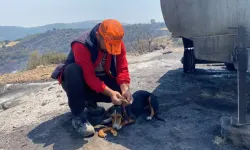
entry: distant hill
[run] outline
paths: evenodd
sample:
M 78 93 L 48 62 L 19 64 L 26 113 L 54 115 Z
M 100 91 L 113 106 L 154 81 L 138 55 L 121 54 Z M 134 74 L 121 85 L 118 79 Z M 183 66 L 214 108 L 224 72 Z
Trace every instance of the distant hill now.
M 82 32 L 86 30 L 87 29 L 59 29 L 55 30 L 49 30 L 43 33 L 39 33 L 32 35 L 30 35 L 22 39 L 15 45 L 11 47 L 8 47 L 0 48 L 0 73 L 7 72 L 11 72 L 17 70 L 23 69 L 25 66 L 28 59 L 28 57 L 29 53 L 35 50 L 37 50 L 41 53 L 45 53 L 51 51 L 57 51 L 64 52 L 66 53 L 69 49 L 69 43 L 71 40 Z
M 91 28 L 98 23 L 102 21 L 100 20 L 93 20 L 89 21 L 80 22 L 70 23 L 60 23 L 50 24 L 42 26 L 26 28 L 26 27 L 7 26 L 0 26 L 0 41 L 7 40 L 16 40 L 16 39 L 25 37 L 33 34 L 46 32 L 48 30 L 52 30 L 53 28 L 58 29 L 82 29 Z M 124 23 L 122 24 L 126 25 L 126 23 Z
M 14 71 L 23 69 L 26 65 L 28 58 L 29 54 L 33 51 L 38 50 L 41 54 L 49 52 L 57 52 L 68 53 L 70 49 L 70 44 L 71 40 L 78 36 L 82 32 L 88 29 L 53 29 L 51 30 L 47 30 L 43 33 L 39 33 L 31 35 L 19 40 L 15 41 L 9 41 L 9 43 L 14 43 L 13 46 L 8 46 L 0 47 L 0 74 Z M 141 33 L 146 33 L 150 31 L 151 36 L 157 37 L 166 35 L 167 31 L 158 30 L 166 26 L 164 23 L 158 23 L 156 24 L 149 24 L 133 25 L 129 25 L 125 26 L 125 38 L 124 40 L 128 51 L 130 51 L 130 43 L 135 41 L 139 38 L 138 35 L 144 35 Z M 149 34 L 144 36 L 140 36 L 139 40 L 143 40 L 150 35 Z

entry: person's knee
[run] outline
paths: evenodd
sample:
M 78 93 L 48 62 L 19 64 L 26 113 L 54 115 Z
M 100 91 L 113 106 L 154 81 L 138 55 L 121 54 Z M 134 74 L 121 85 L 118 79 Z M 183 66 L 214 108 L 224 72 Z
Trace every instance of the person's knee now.
M 77 64 L 75 63 L 71 63 L 73 64 L 68 64 L 65 68 L 63 73 L 64 79 L 73 79 L 82 78 L 82 71 L 81 67 Z
M 78 64 L 74 63 L 70 64 L 69 64 L 65 67 L 64 72 L 65 73 L 69 73 L 69 74 L 73 72 L 80 72 L 82 70 L 80 66 Z

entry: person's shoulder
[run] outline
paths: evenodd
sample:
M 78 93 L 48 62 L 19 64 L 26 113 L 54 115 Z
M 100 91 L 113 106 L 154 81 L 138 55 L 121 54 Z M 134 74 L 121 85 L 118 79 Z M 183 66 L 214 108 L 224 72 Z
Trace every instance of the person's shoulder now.
M 89 49 L 83 44 L 79 42 L 75 42 L 73 43 L 72 44 L 72 48 L 75 49 L 73 48 L 82 49 L 87 49 L 85 50 Z

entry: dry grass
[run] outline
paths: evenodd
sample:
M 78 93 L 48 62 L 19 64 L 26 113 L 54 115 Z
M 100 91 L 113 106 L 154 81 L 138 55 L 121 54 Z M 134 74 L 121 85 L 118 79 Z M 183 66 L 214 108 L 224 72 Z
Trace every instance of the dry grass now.
M 0 75 L 0 84 L 15 83 L 33 82 L 48 81 L 53 79 L 50 77 L 52 72 L 56 66 L 57 65 L 50 65 L 48 66 L 40 66 L 35 69 L 21 72 L 19 72 L 12 74 L 6 74 Z
M 183 46 L 182 41 L 180 38 L 173 38 L 169 36 L 163 36 L 155 38 L 153 44 L 158 45 L 165 45 L 170 48 L 177 47 L 181 47 Z
M 156 47 L 160 47 L 158 46 L 163 45 L 167 47 L 164 49 L 178 51 L 183 51 L 183 47 L 182 40 L 179 38 L 173 38 L 169 36 L 162 36 L 160 37 L 155 38 L 151 44 L 151 48 L 149 51 L 149 44 L 146 40 L 134 41 L 133 44 L 135 46 L 131 47 L 130 45 L 129 49 L 130 48 L 127 53 L 130 55 L 138 55 L 154 51 Z M 128 48 L 128 45 L 127 46 Z
M 11 47 L 19 43 L 21 41 L 11 41 L 7 44 L 4 42 L 0 42 L 0 48 L 4 47 L 3 46 L 7 47 Z
M 162 28 L 159 30 L 168 31 L 168 28 L 166 26 L 165 28 Z
M 25 69 L 30 70 L 34 69 L 38 66 L 42 66 L 41 65 L 47 66 L 51 64 L 56 64 L 64 62 L 66 59 L 67 55 L 63 53 L 56 52 L 52 52 L 46 53 L 42 55 L 41 56 L 37 50 L 35 51 L 33 51 L 30 55 L 27 66 L 27 68 Z
M 4 41 L 2 44 L 0 41 L 0 48 L 1 48 L 5 45 Z
M 7 47 L 11 47 L 19 43 L 21 41 L 13 41 L 9 42 L 6 46 Z

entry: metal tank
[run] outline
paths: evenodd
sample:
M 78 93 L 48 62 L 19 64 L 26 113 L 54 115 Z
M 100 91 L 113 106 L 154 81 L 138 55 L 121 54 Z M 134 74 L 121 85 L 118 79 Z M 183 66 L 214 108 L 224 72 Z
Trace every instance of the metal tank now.
M 230 28 L 235 27 L 243 26 L 248 32 L 250 27 L 250 0 L 161 0 L 161 4 L 162 12 L 166 25 L 174 37 L 183 37 L 192 40 L 195 49 L 194 54 L 196 59 L 214 61 L 232 63 L 231 55 L 234 50 L 234 43 L 236 36 L 237 30 Z M 249 36 L 246 37 L 249 39 Z
M 250 44 L 250 38 L 249 34 L 250 26 L 250 0 L 161 0 L 161 7 L 164 20 L 168 29 L 172 34 L 173 37 L 182 38 L 184 47 L 184 54 L 182 60 L 184 72 L 195 72 L 195 64 L 200 63 L 208 63 L 212 62 L 225 63 L 226 67 L 231 70 L 236 69 L 238 72 L 238 117 L 236 120 L 236 124 L 245 124 L 246 122 L 247 107 L 246 98 L 246 72 L 248 69 L 248 48 Z

